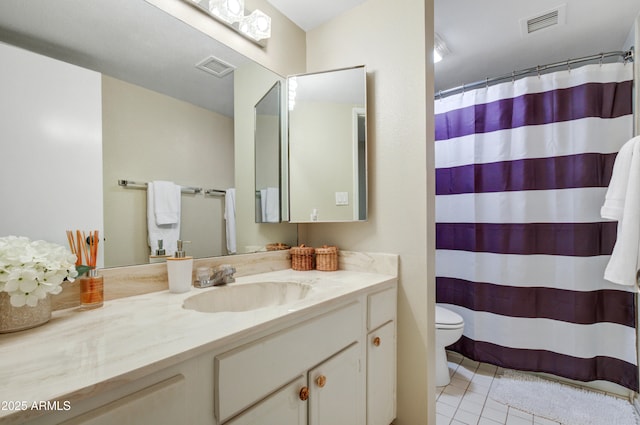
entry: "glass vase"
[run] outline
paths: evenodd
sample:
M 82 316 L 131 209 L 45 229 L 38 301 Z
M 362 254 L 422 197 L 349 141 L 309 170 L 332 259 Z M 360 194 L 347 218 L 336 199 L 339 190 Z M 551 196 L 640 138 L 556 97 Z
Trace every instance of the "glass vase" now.
M 100 307 L 103 305 L 104 299 L 104 293 L 103 276 L 98 275 L 97 269 L 90 269 L 87 274 L 79 279 L 80 293 L 80 309 L 90 309 Z

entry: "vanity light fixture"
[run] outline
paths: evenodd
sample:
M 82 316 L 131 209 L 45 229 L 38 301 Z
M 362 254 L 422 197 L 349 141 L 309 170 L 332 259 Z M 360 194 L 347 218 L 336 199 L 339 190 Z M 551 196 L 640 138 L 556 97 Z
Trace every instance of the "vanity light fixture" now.
M 259 9 L 256 9 L 249 15 L 243 18 L 240 22 L 239 29 L 248 36 L 256 40 L 266 39 L 271 37 L 271 18 Z
M 229 24 L 233 24 L 234 22 L 238 22 L 244 19 L 244 0 L 209 0 L 209 10 L 212 15 L 224 21 Z
M 449 49 L 445 43 L 439 35 L 440 34 L 434 33 L 434 41 L 433 62 L 434 64 L 441 61 L 443 57 L 450 53 Z
M 195 7 L 202 12 L 220 22 L 262 47 L 266 47 L 266 39 L 270 38 L 271 34 L 271 17 L 260 10 L 256 9 L 251 12 L 245 10 L 244 4 L 245 0 L 182 0 Z

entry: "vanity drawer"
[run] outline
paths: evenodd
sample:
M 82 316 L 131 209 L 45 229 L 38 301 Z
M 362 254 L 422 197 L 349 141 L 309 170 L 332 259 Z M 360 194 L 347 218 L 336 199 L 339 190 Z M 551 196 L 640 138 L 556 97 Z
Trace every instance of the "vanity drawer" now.
M 394 320 L 396 315 L 396 297 L 397 289 L 395 285 L 394 287 L 377 292 L 368 296 L 368 321 L 367 326 L 369 331 L 377 328 L 383 324 L 391 320 Z
M 221 423 L 272 393 L 301 374 L 359 339 L 362 326 L 362 303 L 355 302 L 336 310 L 322 315 L 282 331 L 215 357 L 215 409 L 217 420 Z

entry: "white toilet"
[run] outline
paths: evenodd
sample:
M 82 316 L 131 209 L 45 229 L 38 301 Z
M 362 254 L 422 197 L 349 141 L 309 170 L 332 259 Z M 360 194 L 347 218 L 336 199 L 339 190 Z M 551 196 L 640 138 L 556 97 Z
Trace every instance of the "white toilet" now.
M 436 324 L 436 362 L 435 366 L 436 370 L 436 386 L 447 386 L 450 382 L 450 378 L 446 354 L 445 347 L 455 343 L 462 336 L 464 327 L 464 319 L 458 314 L 436 304 L 435 320 Z

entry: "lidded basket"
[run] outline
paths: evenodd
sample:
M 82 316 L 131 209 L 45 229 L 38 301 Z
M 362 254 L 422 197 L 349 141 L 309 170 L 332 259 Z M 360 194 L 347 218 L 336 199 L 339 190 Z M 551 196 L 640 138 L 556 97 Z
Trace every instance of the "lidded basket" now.
M 315 263 L 314 259 L 315 253 L 315 249 L 312 247 L 307 247 L 303 244 L 297 247 L 292 247 L 290 250 L 292 265 L 292 269 L 305 271 L 314 269 Z
M 331 246 L 323 245 L 323 247 L 316 249 L 316 269 L 322 271 L 334 271 L 338 270 L 338 248 L 335 246 Z

